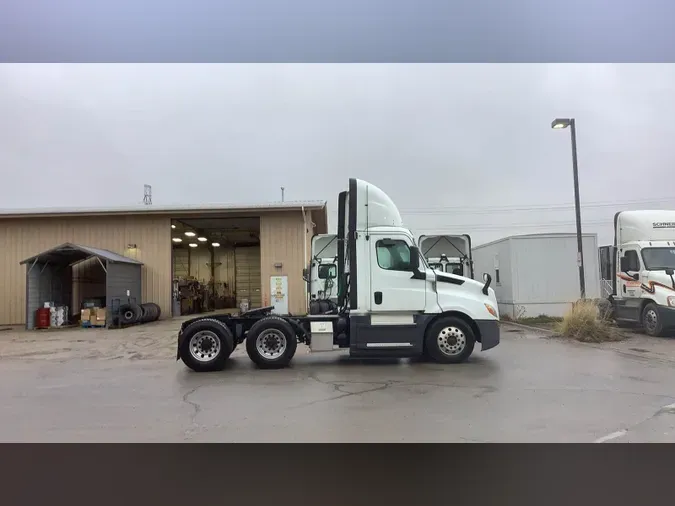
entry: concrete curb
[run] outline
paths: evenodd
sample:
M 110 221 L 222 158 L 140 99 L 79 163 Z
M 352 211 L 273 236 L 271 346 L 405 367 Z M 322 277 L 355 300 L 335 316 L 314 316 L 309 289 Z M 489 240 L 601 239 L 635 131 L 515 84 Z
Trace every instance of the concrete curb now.
M 516 327 L 522 328 L 528 330 L 538 331 L 552 335 L 556 334 L 553 330 L 541 328 L 539 327 L 517 323 L 509 321 L 500 321 L 500 325 L 510 325 Z

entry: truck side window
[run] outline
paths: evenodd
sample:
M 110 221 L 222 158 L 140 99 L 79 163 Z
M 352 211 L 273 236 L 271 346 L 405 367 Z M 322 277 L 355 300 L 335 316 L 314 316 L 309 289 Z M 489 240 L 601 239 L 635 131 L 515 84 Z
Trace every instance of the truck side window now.
M 628 270 L 633 271 L 640 271 L 640 264 L 639 257 L 636 250 L 627 250 L 624 255 L 628 268 Z
M 335 264 L 320 264 L 318 268 L 318 275 L 319 279 L 333 279 L 337 277 L 337 269 Z
M 410 249 L 406 241 L 386 239 L 377 241 L 376 246 L 376 254 L 379 267 L 386 270 L 401 271 L 410 271 Z

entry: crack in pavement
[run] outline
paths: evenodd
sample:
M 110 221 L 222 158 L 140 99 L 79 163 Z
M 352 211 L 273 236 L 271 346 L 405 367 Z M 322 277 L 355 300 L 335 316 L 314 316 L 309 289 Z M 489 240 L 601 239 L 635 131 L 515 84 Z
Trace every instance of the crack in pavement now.
M 184 438 L 188 439 L 193 436 L 199 431 L 194 428 L 200 428 L 200 425 L 196 422 L 197 416 L 201 413 L 202 409 L 200 404 L 191 400 L 190 401 L 190 397 L 207 384 L 203 384 L 195 387 L 186 392 L 182 397 L 182 401 L 192 407 L 193 411 L 190 417 L 190 422 L 191 428 L 186 429 L 184 432 Z
M 650 416 L 643 420 L 625 428 L 611 433 L 605 436 L 599 438 L 594 441 L 596 443 L 602 443 L 622 437 L 628 434 L 643 425 L 665 414 L 670 414 L 675 415 L 675 403 L 670 404 L 660 408 Z

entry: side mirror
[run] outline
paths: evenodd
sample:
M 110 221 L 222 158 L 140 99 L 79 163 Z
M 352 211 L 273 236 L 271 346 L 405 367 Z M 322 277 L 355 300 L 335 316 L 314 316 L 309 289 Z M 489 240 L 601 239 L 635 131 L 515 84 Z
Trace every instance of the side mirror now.
M 418 246 L 410 246 L 410 267 L 411 271 L 415 272 L 419 271 L 420 261 L 420 252 Z
M 671 268 L 666 268 L 665 271 L 666 275 L 673 276 L 675 274 L 675 270 Z
M 492 278 L 489 273 L 484 273 L 483 276 L 484 285 L 482 291 L 483 295 L 488 295 L 489 291 L 488 290 L 490 286 L 492 279 Z
M 303 280 L 307 282 L 309 281 L 308 277 L 308 270 L 307 268 L 303 268 L 302 274 Z

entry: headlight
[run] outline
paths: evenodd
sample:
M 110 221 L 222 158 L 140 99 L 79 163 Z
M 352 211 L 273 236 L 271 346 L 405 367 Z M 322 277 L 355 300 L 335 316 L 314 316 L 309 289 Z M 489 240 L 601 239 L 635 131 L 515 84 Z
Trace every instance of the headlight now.
M 496 309 L 492 306 L 486 303 L 487 304 L 484 304 L 488 312 L 496 318 L 498 318 L 498 314 Z M 675 298 L 675 297 L 673 298 L 674 300 Z
M 675 307 L 675 296 L 669 296 L 667 299 L 668 306 L 673 307 Z

